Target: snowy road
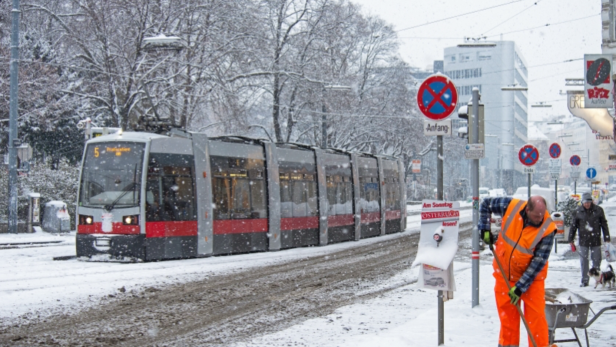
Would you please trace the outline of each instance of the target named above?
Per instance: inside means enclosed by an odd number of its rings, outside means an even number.
[[[60,245],[0,250],[5,262],[0,270],[0,318],[0,345],[64,344],[85,345],[164,345],[307,346],[436,346],[436,292],[416,288],[417,268],[410,269],[419,226],[419,216],[411,216],[405,233],[323,247],[303,248],[278,252],[137,264],[95,263],[74,260],[55,262],[50,258],[74,253],[74,237],[65,237]],[[457,291],[454,299],[445,304],[445,346],[493,346],[497,344],[498,320],[493,298],[493,280],[489,252],[483,252],[481,264],[480,306],[470,309],[470,242],[467,231],[461,236],[460,249],[455,260]],[[552,254],[547,287],[567,287],[594,301],[594,310],[616,302],[615,291],[611,289],[578,288],[579,275],[577,255],[570,252],[567,245],[560,244],[558,253]],[[588,330],[592,346],[615,346],[611,325],[616,314],[608,311]],[[616,226],[616,203],[603,204],[611,224]],[[50,240],[50,235],[13,235],[22,242],[26,236],[32,241]],[[470,222],[472,211],[461,211],[462,222]],[[571,331],[557,330],[557,338],[568,338]],[[7,235],[0,235],[0,244],[14,241]]]

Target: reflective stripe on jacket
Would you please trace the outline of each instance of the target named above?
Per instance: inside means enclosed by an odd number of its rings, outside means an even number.
[[[513,199],[510,203],[504,216],[502,222],[500,235],[496,243],[496,249],[495,253],[502,265],[505,272],[505,276],[512,282],[517,282],[524,273],[530,264],[534,255],[535,248],[542,238],[548,235],[556,229],[556,227],[550,218],[550,214],[546,211],[544,217],[544,221],[540,227],[535,227],[530,225],[524,226],[524,221],[520,213],[526,206],[526,201]],[[547,263],[536,277],[535,280],[544,280],[547,275],[548,264]],[[499,272],[498,266],[495,259],[493,266],[495,271]]]

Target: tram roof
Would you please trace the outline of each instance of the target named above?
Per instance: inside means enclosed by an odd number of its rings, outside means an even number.
[[[147,142],[153,139],[162,138],[167,138],[168,136],[151,133],[143,132],[125,132],[121,133],[117,133],[105,135],[100,136],[89,140],[88,143],[96,143],[114,141],[120,141]]]

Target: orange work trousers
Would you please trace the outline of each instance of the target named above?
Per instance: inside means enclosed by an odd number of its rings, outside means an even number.
[[[544,347],[549,346],[548,327],[547,321],[545,315],[545,285],[543,280],[535,280],[531,285],[527,291],[521,295],[521,300],[524,304],[523,309],[524,315],[538,347]],[[501,324],[499,339],[499,347],[518,347],[520,336],[520,316],[516,307],[511,304],[507,286],[501,274],[495,272],[495,298]],[[528,337],[528,346],[534,346]],[[510,282],[510,286],[514,286],[516,282]]]

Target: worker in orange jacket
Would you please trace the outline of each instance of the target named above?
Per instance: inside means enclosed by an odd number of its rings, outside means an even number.
[[[524,303],[524,316],[538,347],[549,347],[548,327],[545,315],[545,290],[544,281],[547,276],[548,260],[553,245],[556,227],[546,209],[546,200],[540,196],[532,196],[528,202],[509,197],[485,198],[480,208],[480,217],[478,228],[484,241],[489,244],[493,244],[494,238],[490,230],[490,217],[492,213],[503,216],[500,234],[496,243],[495,255],[503,267],[504,275],[499,269],[495,259],[493,263],[495,282],[495,296],[501,324],[498,347],[510,347],[519,346],[520,314],[515,306],[521,299]],[[509,281],[510,290],[505,281],[506,277]],[[532,345],[529,337],[529,347]]]

